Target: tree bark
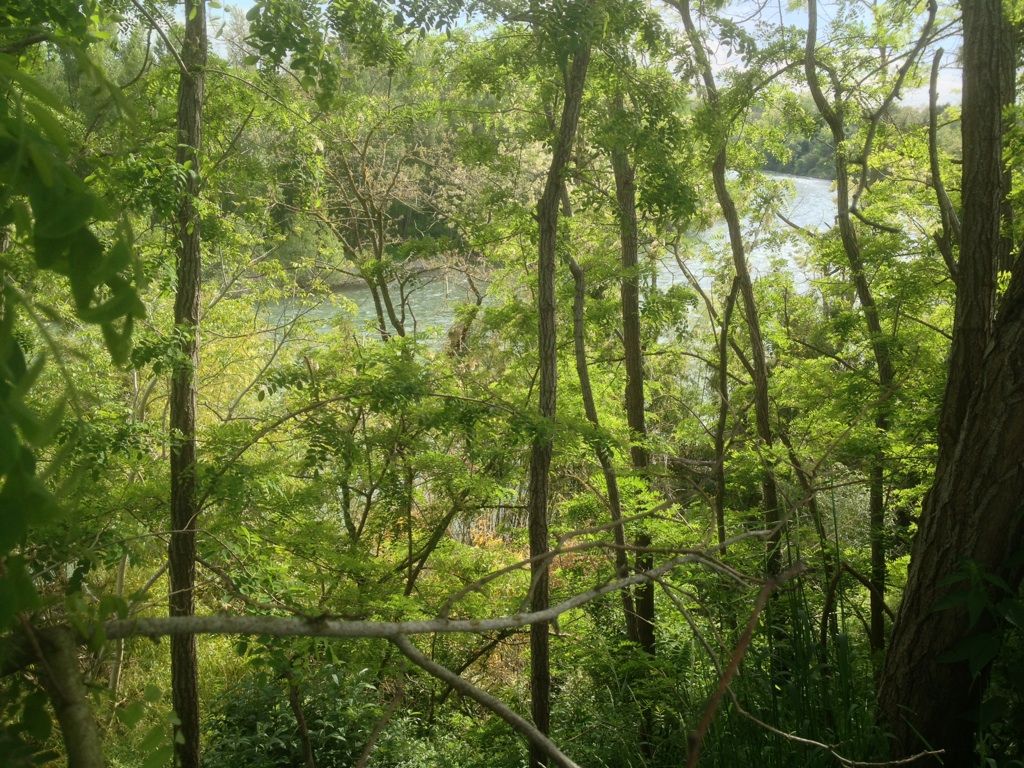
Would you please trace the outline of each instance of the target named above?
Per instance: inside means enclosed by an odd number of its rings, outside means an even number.
[[[992,320],[995,270],[1007,248],[1002,233],[1004,183],[1002,103],[1007,89],[1001,80],[1011,68],[1004,59],[1014,54],[1000,0],[975,0],[963,3],[963,99],[962,234],[950,370],[940,423],[940,449],[934,484],[925,501],[913,546],[907,584],[894,627],[881,679],[879,705],[893,738],[894,756],[911,755],[925,745],[943,750],[944,765],[973,765],[978,708],[987,682],[987,670],[1002,637],[999,621],[989,606],[1003,595],[992,584],[968,579],[968,572],[1003,579],[1011,595],[1017,595],[1024,570],[1017,555],[1024,544],[1024,369],[1019,351],[1024,347],[1024,276],[1019,258],[998,315]],[[964,602],[968,593],[985,607],[973,624]]]
[[[543,193],[538,203],[537,216],[539,226],[538,287],[539,411],[542,423],[533,441],[529,473],[528,529],[531,558],[537,558],[531,564],[532,586],[530,605],[532,611],[544,610],[548,604],[548,560],[542,557],[549,549],[548,523],[549,475],[553,446],[552,432],[557,400],[557,346],[555,287],[555,274],[559,203],[564,174],[575,139],[590,54],[589,43],[584,43],[574,56],[567,75],[562,116]],[[542,622],[531,625],[531,712],[536,728],[545,736],[550,730],[550,675],[548,623]],[[530,741],[530,766],[547,766],[548,754],[540,745]]]
[[[727,550],[726,541],[726,525],[725,512],[727,487],[725,467],[726,455],[726,432],[730,407],[730,400],[728,380],[729,368],[729,334],[738,286],[735,278],[722,311],[720,332],[718,338],[718,356],[716,374],[719,403],[715,434],[715,490],[714,509],[720,556],[724,556]]]
[[[301,698],[301,692],[291,671],[287,670],[284,675],[288,690],[289,705],[296,720],[303,757],[306,768],[317,768],[316,760]]]
[[[808,2],[808,26],[804,63],[807,82],[816,106],[831,131],[836,175],[837,214],[840,236],[852,275],[855,291],[863,312],[879,380],[879,386],[874,423],[880,438],[888,432],[890,401],[895,391],[895,375],[887,337],[882,330],[879,310],[866,275],[863,254],[852,215],[849,163],[844,147],[847,132],[840,105],[830,104],[819,85],[815,57],[817,26],[817,1]],[[871,649],[881,651],[885,643],[885,607],[884,598],[886,582],[884,474],[885,453],[883,447],[878,447],[870,459],[868,470],[869,502],[869,525],[871,552],[870,627],[869,638]],[[866,174],[871,139],[880,113],[874,116],[859,160]]]
[[[941,600],[970,590],[969,582],[948,580],[972,562],[982,573],[1003,578],[1015,595],[1021,581],[1020,557],[1013,557],[1024,545],[1024,397],[1024,368],[1019,357],[1024,345],[1024,281],[1017,280],[986,351],[976,391],[967,407],[959,438],[945,465],[939,469],[921,515],[918,533],[914,540],[906,589],[895,623],[881,680],[880,707],[894,738],[893,747],[896,756],[912,755],[926,745],[944,749],[944,765],[973,765],[976,711],[986,684],[984,670],[972,676],[967,661],[946,661],[945,654],[979,638],[999,638],[990,616],[985,616],[972,628],[963,604],[941,610]]]
[[[201,272],[200,221],[196,201],[200,188],[200,156],[207,42],[205,0],[187,0],[185,7],[185,28],[178,96],[178,140],[177,163],[189,166],[188,178],[177,215],[177,290],[175,302],[175,325],[181,339],[181,363],[175,366],[171,376],[170,409],[171,446],[170,461],[171,534],[169,548],[170,616],[188,616],[194,614],[194,598],[197,518],[199,510],[196,489],[196,371],[199,361],[198,343]],[[181,768],[198,768],[200,764],[198,678],[195,636],[183,635],[171,639],[172,702],[178,718],[176,752]]]
[[[60,726],[65,746],[68,768],[103,768],[106,764],[103,755],[100,734],[90,706],[89,693],[78,667],[78,647],[71,630],[59,627],[55,627],[35,633],[41,658],[37,659],[37,667],[42,684],[47,693]]]
[[[1006,259],[1007,244],[1002,233],[1002,216],[990,215],[991,211],[1002,211],[1007,190],[1002,155],[1004,79],[1012,76],[1015,59],[1000,0],[978,0],[963,3],[964,44],[963,49],[962,156],[962,215],[960,255],[957,267],[958,284],[954,320],[954,337],[950,352],[949,371],[939,430],[939,465],[944,465],[955,446],[968,404],[980,379],[986,346],[992,330],[997,265]]]
[[[586,287],[585,274],[577,262],[570,257],[569,265],[574,281],[573,328],[575,362],[586,418],[598,429],[600,424],[592,389],[586,355],[585,328],[585,303]],[[604,476],[610,514],[613,525],[612,530],[615,547],[615,570],[618,578],[626,578],[629,574],[629,563],[627,554],[624,527],[622,523],[621,502],[617,478],[610,449],[605,443],[595,441],[594,448]],[[639,643],[636,611],[631,590],[623,589],[620,594],[623,608],[626,637],[632,642]]]
[[[713,159],[711,169],[716,196],[727,225],[732,258],[743,306],[751,350],[751,365],[754,388],[754,410],[758,436],[769,456],[774,444],[769,396],[769,377],[759,316],[746,257],[739,214],[726,182],[727,159],[725,125],[722,124],[723,135],[713,138],[719,147]],[[766,571],[773,576],[781,572],[781,519],[776,478],[770,457],[764,457],[761,484],[765,526],[772,532],[767,539]],[[693,20],[689,0],[681,0],[677,6],[681,12],[686,32],[698,62],[707,95],[708,106],[714,110],[720,109],[719,98],[712,68]]]
[[[621,146],[612,149],[611,155],[615,185],[623,275],[620,282],[620,296],[623,325],[623,343],[626,373],[625,402],[627,421],[630,431],[630,451],[634,471],[644,475],[650,466],[650,453],[646,443],[645,395],[640,313],[638,230],[635,193],[635,174],[625,150]],[[656,645],[656,621],[653,582],[637,587],[635,604],[637,639],[645,652],[654,656]],[[638,547],[651,546],[649,533],[641,532],[635,541]],[[616,108],[622,110],[622,97],[618,95]]]
[[[942,178],[938,142],[938,121],[939,117],[938,100],[938,78],[943,52],[941,48],[934,53],[929,83],[929,163],[931,180],[939,210],[941,226],[940,232],[936,237],[936,241],[951,276],[955,283],[958,279],[956,258],[952,248],[960,243],[960,222],[958,214],[949,197]]]
[[[631,432],[630,452],[633,465],[638,471],[646,470],[650,463],[649,451],[645,443],[646,434],[643,358],[640,317],[638,230],[635,195],[635,174],[625,150],[617,147],[611,153],[615,185],[623,275],[620,282],[620,291],[626,376],[625,403],[627,422]]]

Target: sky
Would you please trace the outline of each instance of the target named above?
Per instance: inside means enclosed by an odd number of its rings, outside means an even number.
[[[805,29],[807,24],[806,3],[798,0],[734,0],[729,7],[730,15],[739,22],[750,18],[758,6],[763,8],[761,17],[770,23],[780,23]],[[939,104],[959,104],[961,99],[961,71],[955,63],[961,40],[958,36],[941,42],[945,51],[938,81]],[[928,88],[926,84],[920,87],[906,89],[902,95],[902,103],[909,106],[921,107],[928,105]],[[820,34],[824,33],[834,16],[836,0],[820,0],[819,5],[819,26]],[[253,5],[255,0],[234,0],[225,3],[225,7],[234,7],[246,13]],[[722,52],[715,63],[718,68],[724,69],[731,63],[726,53]],[[225,11],[211,10],[211,29],[217,29],[214,20],[223,16]],[[930,63],[935,47],[931,47],[925,53],[924,60]],[[744,25],[753,30],[753,21]]]

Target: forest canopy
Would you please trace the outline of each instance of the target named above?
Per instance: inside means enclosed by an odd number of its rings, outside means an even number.
[[[1019,0],[482,0],[247,0],[0,0],[0,763],[16,767],[492,768],[718,766],[1024,766],[1024,275],[1018,82],[1024,9]]]

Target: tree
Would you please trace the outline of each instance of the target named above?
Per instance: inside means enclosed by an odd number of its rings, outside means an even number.
[[[1024,410],[1020,406],[1021,369],[1017,362],[1024,329],[1024,260],[1017,256],[1008,287],[993,318],[995,271],[1007,250],[1002,220],[1005,195],[1003,102],[1016,55],[1003,5],[999,0],[964,4],[964,84],[962,196],[962,234],[957,272],[957,297],[948,383],[940,420],[943,427],[934,482],[923,507],[913,547],[907,585],[894,626],[881,680],[879,705],[894,736],[893,751],[899,757],[926,747],[943,750],[944,764],[969,765],[974,759],[978,709],[987,684],[988,669],[999,651],[1007,608],[1014,603],[1024,572],[1020,546],[1024,545],[1024,524],[1020,504],[1024,489],[1019,440],[1024,428]]]
[[[847,114],[856,109],[851,101],[852,88],[842,82],[834,65],[821,65],[822,54],[818,50],[818,0],[808,2],[808,26],[803,64],[807,83],[817,109],[831,132],[836,181],[837,223],[872,348],[879,385],[874,423],[881,438],[890,431],[892,402],[897,390],[897,382],[888,335],[883,329],[881,312],[867,273],[863,248],[855,219],[877,228],[857,207],[871,182],[871,156],[880,122],[899,93],[908,75],[915,66],[933,31],[938,4],[933,0],[927,2],[927,15],[915,43],[904,55],[891,80],[884,79],[878,105],[865,111],[857,153],[851,157],[848,153],[850,127]],[[885,645],[886,554],[885,549],[885,448],[881,442],[871,461],[869,472],[869,514],[872,544],[871,560],[871,644],[879,652]],[[830,100],[821,86],[819,68],[828,72],[832,91]],[[880,44],[884,72],[890,68],[886,43]],[[850,166],[860,167],[859,180],[851,180]]]
[[[590,57],[590,40],[585,36],[568,51],[571,62],[566,69],[562,111],[543,193],[537,206],[539,232],[538,282],[539,414],[542,421],[532,444],[529,474],[529,535],[532,578],[531,609],[536,612],[548,608],[549,561],[545,557],[548,551],[549,475],[553,445],[552,429],[557,407],[557,349],[555,287],[558,223],[564,177],[574,144]],[[548,624],[544,622],[531,625],[531,710],[534,724],[545,735],[550,729],[550,673]],[[547,755],[531,744],[530,766],[547,766]],[[584,12],[581,21],[590,22]],[[584,11],[589,10],[589,4],[583,4]]]
[[[180,341],[180,356],[172,372],[170,397],[171,461],[170,481],[171,533],[169,548],[169,608],[171,616],[191,616],[195,610],[196,533],[200,508],[197,491],[198,469],[196,450],[197,372],[199,361],[199,319],[202,272],[200,224],[197,203],[201,178],[200,160],[207,43],[205,0],[188,0],[185,7],[186,20],[178,94],[178,162],[188,173],[176,219],[177,255],[177,284],[174,313],[175,331]],[[200,733],[196,644],[194,636],[184,635],[172,639],[171,662],[172,694],[181,737],[176,756],[183,768],[197,768],[200,764]]]
[[[884,761],[888,741],[875,716],[878,608],[891,620],[869,571],[881,553],[890,600],[902,586],[913,515],[935,475],[908,591],[908,622],[894,640],[901,704],[920,706],[911,687],[963,662],[966,672],[940,683],[979,692],[994,656],[978,739],[986,759],[1012,763],[1020,739],[992,704],[1024,705],[1013,664],[1020,654],[1016,584],[1014,508],[1021,279],[1007,265],[1016,199],[1005,180],[1022,146],[1015,128],[969,90],[968,135],[1004,134],[1003,163],[980,138],[965,145],[965,169],[1004,186],[959,184],[958,107],[904,108],[896,91],[924,80],[912,64],[928,3],[829,0],[812,50],[818,86],[843,125],[840,143],[807,89],[805,29],[787,24],[799,11],[712,1],[677,3],[692,16],[676,30],[645,0],[486,3],[482,23],[464,27],[434,2],[263,0],[247,18],[226,12],[227,36],[214,45],[220,14],[208,4],[209,60],[197,69],[180,43],[192,15],[149,0],[87,4],[22,0],[0,15],[0,261],[5,287],[0,326],[0,755],[14,768],[65,754],[73,765],[164,763],[201,741],[204,768],[260,765],[647,765],[814,765]],[[845,160],[847,209],[893,373],[893,393],[883,397],[872,335],[828,182],[765,175],[818,133],[831,161]],[[978,274],[960,282],[961,313],[991,324],[957,349],[974,363],[954,367],[964,414],[934,467],[958,268]],[[164,683],[173,662],[169,646],[202,649],[200,737],[185,738],[195,697]],[[178,105],[186,74],[206,76],[195,144]],[[168,559],[191,599],[184,615],[165,615]],[[771,473],[785,533],[776,544],[766,531],[766,471]],[[657,649],[636,631],[637,595],[657,607]],[[969,21],[968,74],[981,68],[977,5]],[[936,11],[936,35],[958,29],[949,1]],[[883,548],[872,496],[883,460]],[[192,499],[184,524],[168,526],[168,502]],[[956,235],[962,188],[974,235]],[[1009,83],[987,68],[984,80],[1008,104]],[[766,578],[769,553],[794,565]],[[174,539],[195,561],[183,579]],[[934,599],[954,618],[933,624]],[[936,673],[913,644],[939,656]]]
[[[726,222],[737,286],[742,300],[751,353],[751,365],[754,387],[754,404],[756,429],[766,455],[763,460],[761,485],[765,525],[772,532],[767,541],[766,561],[768,574],[775,575],[781,571],[782,518],[777,484],[771,456],[774,441],[769,393],[769,374],[759,315],[748,265],[739,211],[727,184],[727,168],[728,158],[726,146],[731,127],[728,120],[723,120],[723,124],[714,126],[711,142],[712,161],[711,170],[716,197]],[[731,117],[729,109],[723,109],[710,60],[693,20],[689,0],[680,0],[677,6],[705,88],[708,111],[725,117]],[[723,335],[728,333],[723,325]]]
[[[118,363],[127,360],[135,321],[146,314],[137,292],[141,276],[129,221],[117,213],[68,161],[73,138],[58,116],[66,110],[59,97],[32,71],[26,71],[21,62],[40,59],[42,46],[55,45],[96,76],[88,48],[97,39],[99,15],[93,4],[73,4],[57,1],[15,5],[6,11],[0,33],[0,166],[0,281],[0,454],[0,514],[4,521],[0,538],[0,627],[10,626],[18,612],[36,607],[38,598],[27,564],[20,551],[27,534],[62,515],[53,489],[36,474],[42,452],[51,449],[64,413],[64,395],[48,403],[48,413],[40,415],[33,396],[46,356],[25,343],[24,322],[40,322],[29,285],[37,275],[57,274],[68,280],[72,304],[67,315],[101,330],[108,354]],[[110,82],[99,76],[99,90],[114,89]],[[74,383],[65,381],[65,396],[72,394]]]

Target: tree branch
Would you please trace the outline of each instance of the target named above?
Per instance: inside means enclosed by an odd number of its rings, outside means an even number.
[[[433,676],[447,683],[454,689],[492,711],[517,731],[533,746],[546,753],[555,763],[563,768],[580,768],[577,764],[559,750],[557,746],[531,723],[508,707],[505,703],[424,655],[407,637],[399,635],[389,639],[412,662]]]

